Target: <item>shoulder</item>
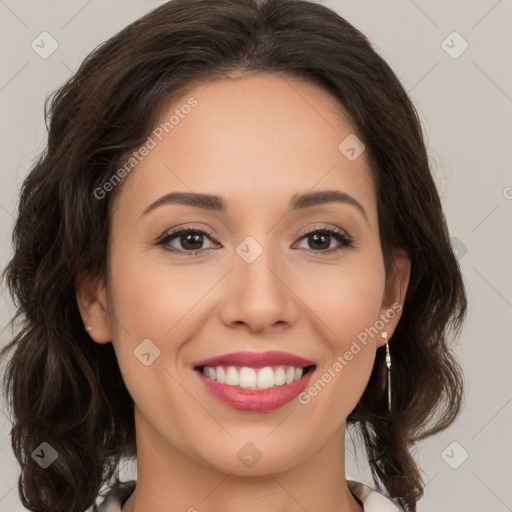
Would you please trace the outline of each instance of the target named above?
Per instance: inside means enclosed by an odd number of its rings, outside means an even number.
[[[126,482],[118,482],[109,489],[102,502],[98,505],[94,504],[83,512],[120,512],[123,505],[130,496],[134,490],[136,485],[136,480],[131,480]]]
[[[347,480],[347,484],[352,494],[360,500],[364,508],[364,512],[400,512],[400,510],[389,498],[367,485],[353,480]]]

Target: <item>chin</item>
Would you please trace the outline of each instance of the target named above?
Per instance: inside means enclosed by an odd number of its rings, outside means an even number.
[[[268,473],[278,473],[299,465],[306,457],[305,453],[300,458],[300,446],[295,445],[292,447],[284,446],[279,442],[281,438],[276,438],[271,442],[265,442],[263,436],[261,442],[242,441],[233,439],[222,444],[217,444],[215,448],[204,453],[198,453],[196,457],[209,467],[221,472],[239,476],[268,476]],[[306,452],[307,447],[303,447]]]

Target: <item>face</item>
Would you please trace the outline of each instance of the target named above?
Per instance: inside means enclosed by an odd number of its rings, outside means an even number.
[[[152,133],[147,154],[127,178],[113,206],[108,279],[104,285],[84,277],[77,286],[77,297],[85,324],[92,325],[91,337],[98,343],[113,342],[125,383],[135,403],[138,433],[157,440],[162,449],[233,474],[266,474],[297,466],[343,435],[345,419],[361,397],[370,376],[377,346],[386,343],[379,333],[385,330],[390,338],[399,318],[408,279],[408,258],[397,254],[398,281],[386,280],[379,238],[376,195],[365,151],[354,159],[359,146],[338,146],[355,131],[333,98],[318,87],[267,74],[204,84],[190,91],[160,115],[163,124],[179,109],[171,128]],[[168,194],[179,193],[217,196],[204,206]],[[246,464],[243,451],[263,454],[254,468]],[[334,192],[309,202],[299,196],[323,191]]]

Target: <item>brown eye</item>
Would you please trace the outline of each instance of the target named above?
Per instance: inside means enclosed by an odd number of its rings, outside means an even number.
[[[212,248],[212,246],[205,248],[203,245],[207,239],[212,243],[213,235],[201,229],[193,228],[184,228],[167,233],[158,241],[157,245],[161,245],[169,252],[187,255],[195,255]],[[306,240],[308,245],[305,249],[311,252],[321,253],[332,253],[345,248],[352,247],[353,241],[345,232],[332,229],[324,228],[316,228],[302,235],[301,240]],[[331,244],[333,240],[338,241],[338,247],[331,248]]]
[[[170,252],[181,253],[185,253],[188,255],[193,255],[206,250],[203,246],[205,239],[211,240],[211,236],[203,230],[187,228],[188,229],[183,229],[174,231],[165,235],[159,240],[158,245],[161,245]],[[175,247],[177,246],[171,244],[176,244],[180,247]]]
[[[352,239],[347,235],[341,231],[331,229],[323,228],[321,229],[315,229],[305,234],[300,238],[306,240],[310,248],[308,250],[315,252],[326,253],[335,252],[338,250],[352,246]],[[337,248],[329,248],[334,238],[342,246]]]

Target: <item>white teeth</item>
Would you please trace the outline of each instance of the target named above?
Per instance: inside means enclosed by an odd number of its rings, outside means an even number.
[[[285,384],[286,380],[284,369],[281,365],[274,373],[274,385],[278,386],[283,385]]]
[[[217,367],[216,368],[216,380],[221,383],[225,383],[225,371],[223,367],[219,366]]]
[[[244,389],[253,388],[256,386],[256,381],[257,379],[256,372],[253,368],[247,367],[241,367],[239,374],[239,386]]]
[[[219,366],[215,367],[203,367],[203,375],[220,383],[239,387],[245,389],[268,389],[297,381],[303,376],[303,368],[296,368],[292,366],[265,367],[260,369],[256,369],[249,367],[238,367],[232,366],[226,367]]]
[[[231,385],[234,386],[238,386],[239,384],[239,376],[238,372],[235,367],[231,366],[227,368],[227,369],[225,377],[225,384]]]
[[[266,367],[258,371],[256,384],[258,389],[268,389],[273,387],[275,383],[274,382],[274,373],[271,367]]]

